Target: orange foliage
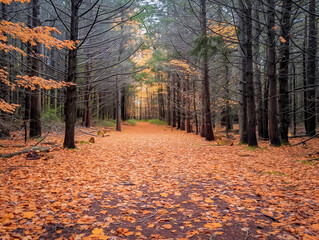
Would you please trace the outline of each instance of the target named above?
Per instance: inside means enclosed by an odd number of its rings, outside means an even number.
[[[0,25],[0,51],[8,52],[11,51],[15,51],[25,56],[27,54],[22,50],[8,43],[8,35],[12,38],[21,40],[24,43],[29,43],[33,46],[39,44],[43,44],[46,48],[51,49],[53,46],[59,49],[66,48],[71,49],[75,49],[78,42],[75,42],[67,40],[62,41],[52,36],[53,33],[61,34],[56,28],[45,26],[41,26],[33,28],[26,27],[24,23],[13,23],[5,20],[1,20]],[[71,85],[64,82],[58,82],[51,80],[46,80],[40,77],[17,76],[16,84],[11,82],[7,80],[8,74],[5,68],[0,70],[0,82],[1,82],[8,86],[13,90],[16,86],[33,89],[37,86],[44,89],[60,88],[66,86]],[[5,103],[4,99],[0,99],[1,100],[0,109],[5,112],[13,112],[17,105]],[[0,3],[9,4],[13,1],[24,3],[29,2],[29,0],[0,0]],[[38,53],[38,57],[46,57],[43,55]]]
[[[32,29],[24,25],[24,23],[14,23],[3,20],[0,23],[0,41],[7,42],[7,35],[13,38],[18,39],[25,43],[27,42],[34,46],[39,43],[43,44],[46,48],[50,49],[54,47],[61,49],[65,47],[71,49],[77,48],[74,42],[68,40],[62,41],[52,36],[52,33],[56,33],[61,34],[56,28],[46,26],[42,26],[36,27]]]
[[[173,59],[175,60],[171,60],[169,63],[173,68],[178,69],[178,71],[187,75],[196,74],[196,72],[195,68],[191,67],[187,62],[186,60],[181,60]]]
[[[76,85],[73,83],[69,83],[62,81],[63,82],[58,82],[51,79],[47,80],[40,77],[34,76],[33,77],[27,76],[21,76],[19,75],[17,76],[18,80],[16,80],[17,84],[17,86],[25,88],[29,88],[32,90],[33,90],[38,86],[42,89],[50,90],[49,89],[61,88],[72,85]]]
[[[17,106],[18,108],[18,105],[14,104],[10,104],[6,102],[2,99],[0,97],[0,110],[4,111],[2,112],[13,113],[15,110]]]
[[[221,23],[213,21],[212,20],[209,24],[210,28],[212,32],[210,35],[211,36],[217,36],[222,37],[226,46],[226,47],[233,48],[237,48],[236,44],[235,43],[237,40],[236,30],[235,26],[232,25],[227,23]]]
[[[14,2],[27,3],[31,1],[29,0],[0,0],[0,3],[9,4],[12,2]]]

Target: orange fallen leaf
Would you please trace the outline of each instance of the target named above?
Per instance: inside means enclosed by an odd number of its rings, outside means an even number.
[[[212,230],[215,230],[223,226],[219,223],[208,223],[204,225],[204,227]]]
[[[23,212],[23,217],[29,219],[34,218],[36,216],[34,212]]]
[[[205,201],[207,203],[213,203],[214,201],[210,198],[206,198]]]
[[[319,231],[319,224],[313,224],[312,226],[311,224],[311,229],[316,230],[314,231]]]
[[[155,226],[152,222],[152,224],[148,224],[147,228],[148,227],[149,228],[153,228]]]
[[[171,229],[172,227],[172,225],[170,224],[165,224],[162,226],[166,229]]]

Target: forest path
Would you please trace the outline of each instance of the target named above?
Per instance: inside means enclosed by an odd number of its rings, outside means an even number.
[[[21,157],[13,157],[9,164],[28,167],[15,168],[5,174],[1,174],[0,203],[0,216],[4,216],[1,221],[0,236],[7,234],[26,235],[34,239],[37,235],[41,239],[55,239],[62,237],[69,239],[111,239],[258,239],[296,239],[300,236],[313,237],[317,235],[319,183],[318,168],[314,165],[301,163],[300,158],[308,151],[301,147],[262,148],[251,150],[244,146],[219,146],[214,142],[207,142],[198,136],[173,129],[167,126],[158,126],[138,121],[136,126],[123,125],[123,132],[112,131],[108,137],[96,138],[96,144],[79,143],[76,150],[60,149],[49,154],[48,160],[28,161]]]

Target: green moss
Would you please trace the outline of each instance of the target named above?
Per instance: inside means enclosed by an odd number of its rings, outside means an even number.
[[[240,142],[239,141],[238,146],[248,145],[248,144]]]
[[[166,122],[159,119],[151,119],[146,122],[148,122],[152,124],[161,125],[167,125],[167,123]]]
[[[249,150],[254,151],[260,147],[256,146],[247,146],[246,149]]]
[[[317,166],[319,163],[314,161],[319,161],[316,159],[313,160],[302,160],[301,163],[306,165]]]
[[[136,120],[134,119],[130,119],[127,121],[130,126],[135,126],[136,124]]]
[[[286,174],[277,172],[263,172],[266,174],[273,175],[286,176]]]
[[[109,119],[105,120],[99,121],[97,125],[100,127],[105,127],[103,126],[110,127],[115,127],[116,122],[117,121],[112,119]]]

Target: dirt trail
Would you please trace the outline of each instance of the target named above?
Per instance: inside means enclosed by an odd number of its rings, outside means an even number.
[[[234,146],[217,146],[216,142],[206,142],[198,136],[167,127],[138,122],[136,126],[123,126],[123,132],[111,132],[110,136],[96,139],[96,144],[80,144],[76,150],[62,149],[49,154],[48,160],[28,161],[19,156],[8,160],[1,174],[0,203],[0,236],[29,236],[33,239],[108,239],[193,239],[314,239],[318,236],[319,184],[318,167],[314,164],[302,164],[301,160],[309,150],[300,147],[263,148],[251,150],[234,142]],[[12,169],[7,172],[8,166],[25,166]]]

